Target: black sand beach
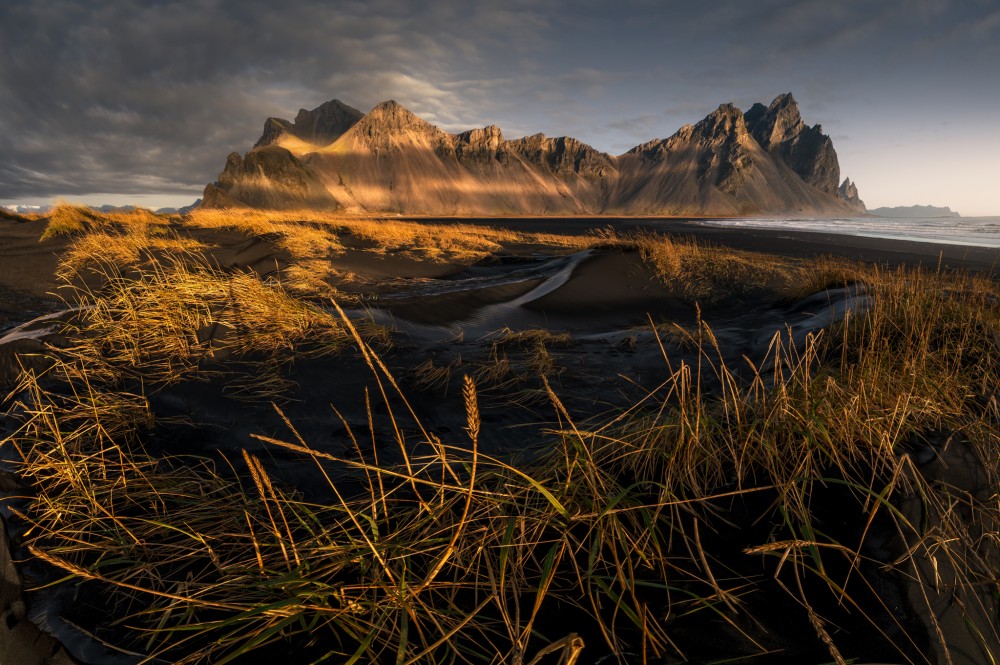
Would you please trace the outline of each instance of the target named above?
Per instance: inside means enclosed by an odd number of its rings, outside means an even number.
[[[575,235],[612,228],[619,232],[650,231],[691,238],[722,246],[799,258],[827,255],[889,266],[918,265],[958,269],[980,272],[994,272],[1000,262],[1000,249],[858,236],[820,232],[742,228],[707,225],[696,219],[634,218],[595,217],[587,218],[541,217],[435,219],[420,217],[402,217],[415,222],[456,223],[471,223],[544,233]]]
[[[730,228],[704,225],[698,220],[645,219],[596,217],[592,218],[446,218],[400,217],[400,220],[422,223],[449,223],[472,224],[539,233],[581,235],[610,227],[619,232],[650,231],[697,239],[721,246],[800,258],[828,255],[890,266],[903,265],[920,265],[989,273],[995,270],[1000,259],[1000,249],[864,237],[817,232]],[[58,286],[54,275],[59,253],[67,244],[65,239],[53,239],[44,244],[39,243],[46,221],[22,223],[3,219],[0,223],[0,290],[44,296]],[[236,233],[218,239],[223,247],[232,247],[247,241],[246,236]],[[227,258],[233,263],[240,259],[235,255]]]
[[[732,285],[731,292],[699,295],[664,281],[638,248],[612,244],[584,248],[509,241],[474,263],[424,260],[404,251],[375,251],[370,241],[342,232],[343,247],[329,256],[348,317],[360,326],[383,326],[384,338],[373,345],[405,397],[372,407],[372,396],[385,389],[365,354],[349,347],[338,354],[298,359],[283,366],[291,391],[281,407],[232,396],[233,379],[187,378],[155,387],[144,396],[159,424],[145,442],[145,451],[167,459],[192,453],[230,465],[242,455],[258,456],[261,472],[318,504],[334,502],[326,474],[344,471],[271,445],[267,439],[308,441],[309,448],[337,459],[357,459],[360,439],[375,442],[384,432],[403,431],[407,444],[379,449],[379,464],[391,465],[428,455],[428,440],[451,442],[468,430],[468,400],[463,404],[464,377],[473,377],[478,391],[478,452],[527,465],[551,452],[560,427],[604,429],[651,404],[675,400],[683,367],[698,368],[698,392],[725,395],[737,384],[757,385],[760,391],[779,382],[776,344],[785,344],[791,359],[846,316],[864,316],[874,297],[856,282],[833,282],[795,297],[786,277]],[[773,533],[783,533],[772,512],[783,495],[765,484],[744,496],[730,478],[717,489],[724,498],[704,500],[703,512],[676,515],[711,550],[720,575],[745,581],[748,596],[738,617],[671,617],[676,654],[653,662],[722,662],[732,657],[759,664],[821,662],[829,656],[824,630],[787,595],[775,557],[747,558],[747,552],[771,552]],[[852,493],[818,488],[812,498],[816,518],[844,542],[865,541],[868,568],[834,567],[840,574],[865,580],[849,587],[866,620],[827,599],[816,607],[838,628],[837,642],[856,662],[936,662],[950,647],[952,664],[974,664],[999,641],[991,633],[974,640],[962,627],[964,616],[940,589],[932,593],[936,618],[914,598],[927,589],[882,571],[900,551],[918,546],[912,534],[866,538],[870,524],[838,516],[841,505],[862,516],[867,504]],[[419,224],[463,224],[576,237],[611,227],[619,234],[647,231],[718,248],[804,260],[827,256],[891,268],[905,266],[993,275],[1000,250],[817,233],[721,228],[693,221],[652,219],[411,219]],[[5,382],[12,387],[20,359],[62,345],[50,319],[10,331],[57,306],[56,258],[70,243],[65,237],[39,243],[43,223],[0,222],[0,291],[3,313],[0,342]],[[297,259],[277,235],[197,226],[174,219],[172,229],[208,245],[206,253],[228,276],[248,271],[262,279],[283,280]],[[916,474],[984,501],[992,481],[975,469],[976,454],[963,435],[949,431],[907,438]],[[57,617],[80,615],[66,594],[28,594],[26,600],[83,664],[112,656]],[[3,633],[0,655],[26,648],[20,582],[10,574],[3,596],[12,629]],[[550,638],[580,630],[588,609],[540,618],[538,629]],[[615,653],[595,633],[580,663],[607,662]],[[916,522],[938,519],[913,499],[896,505]],[[995,625],[996,609],[987,603],[970,611],[977,623]],[[926,582],[939,563],[921,559],[912,575]],[[111,640],[120,634],[100,624],[108,616],[82,628]],[[238,663],[266,662],[282,653],[280,645]],[[935,645],[938,620],[948,625],[947,646]],[[222,352],[207,359],[213,371],[225,369],[227,357]],[[224,340],[226,332],[198,331],[200,341]],[[953,587],[965,572],[942,566]],[[17,419],[7,417],[4,434],[13,435]],[[983,599],[977,592],[962,597],[971,605]],[[633,625],[621,639],[640,638]],[[892,642],[902,634],[909,642],[900,647]],[[116,662],[139,662],[116,653]],[[829,593],[812,579],[817,595]],[[359,480],[346,473],[346,486]]]

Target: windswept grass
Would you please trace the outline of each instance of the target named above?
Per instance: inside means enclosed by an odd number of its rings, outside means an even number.
[[[96,276],[110,267],[116,271],[126,271],[131,268],[137,268],[146,262],[157,257],[193,258],[197,260],[207,248],[204,244],[191,238],[181,236],[172,230],[165,230],[161,227],[139,225],[121,230],[100,230],[86,233],[75,239],[61,258],[57,277],[67,283],[80,283],[90,277]]]
[[[483,340],[487,349],[487,357],[469,368],[477,383],[494,398],[509,404],[529,404],[547,401],[548,397],[541,383],[555,378],[561,371],[549,349],[571,346],[573,338],[567,333],[555,333],[541,329],[515,331],[505,328],[486,336]]]
[[[916,270],[885,271],[856,265],[851,274],[866,290],[865,306],[800,344],[779,333],[758,365],[727,367],[711,329],[701,321],[686,334],[696,360],[678,362],[664,344],[662,385],[629,409],[602,420],[570,412],[551,385],[546,348],[569,341],[541,332],[499,334],[494,349],[543,350],[534,367],[553,414],[551,425],[534,433],[537,454],[521,464],[482,453],[479,390],[467,376],[461,397],[466,429],[444,442],[417,417],[391,372],[347,317],[336,318],[255,277],[180,261],[147,263],[137,278],[107,270],[101,291],[78,290],[79,313],[70,350],[54,351],[47,372],[25,371],[11,398],[18,430],[6,439],[36,491],[21,510],[30,551],[75,579],[93,581],[115,607],[129,647],[175,663],[224,663],[279,654],[296,662],[483,662],[536,665],[561,659],[567,665],[601,649],[645,663],[690,658],[676,628],[687,620],[725,626],[742,640],[740,658],[774,649],[751,625],[766,583],[801,611],[783,620],[815,634],[813,658],[847,664],[859,642],[874,639],[899,662],[924,663],[923,648],[947,654],[937,606],[946,595],[985,645],[996,643],[997,477],[1000,293],[989,279]],[[264,457],[247,452],[231,457],[152,457],[146,446],[158,426],[145,397],[158,386],[214,368],[224,359],[290,358],[336,350],[347,343],[362,355],[378,385],[367,407],[391,415],[387,432],[347,432],[351,455],[314,449],[287,417],[285,436],[259,435],[256,440],[311,464],[325,481],[322,496],[306,496],[272,477]],[[706,248],[664,246],[644,250],[665,275],[687,280],[697,301],[746,277],[754,288],[798,268],[734,263]],[[943,482],[915,463],[916,451],[940,440],[969,448],[990,491]],[[910,617],[901,619],[876,588],[892,574],[907,594]],[[881,540],[893,554],[879,559],[871,542]],[[926,617],[927,633],[914,634],[915,617]],[[433,382],[442,368],[432,365],[423,372]]]
[[[684,300],[704,306],[727,305],[752,300],[763,295],[785,299],[804,297],[830,286],[841,286],[856,279],[856,269],[848,262],[829,258],[805,262],[770,255],[710,246],[693,239],[650,233],[620,234],[610,227],[585,235],[531,233],[467,224],[439,224],[392,219],[354,218],[313,211],[264,211],[244,208],[236,209],[198,209],[187,215],[187,224],[197,227],[238,229],[253,235],[278,237],[278,246],[289,252],[296,264],[285,272],[294,291],[305,294],[322,292],[322,285],[337,274],[330,260],[348,250],[405,257],[416,260],[470,266],[513,246],[545,246],[551,250],[574,251],[592,248],[606,250],[637,250],[667,287],[674,288]]]
[[[40,240],[62,235],[78,235],[97,230],[110,230],[141,229],[148,234],[165,232],[170,223],[170,218],[156,214],[148,210],[141,208],[126,212],[119,211],[104,213],[85,206],[61,202],[45,215],[50,220]]]
[[[828,258],[801,261],[764,254],[706,245],[692,238],[682,239],[659,234],[643,233],[619,240],[634,243],[644,259],[666,285],[677,289],[682,297],[689,302],[709,306],[751,301],[759,297],[779,295],[785,299],[793,300],[813,294],[832,286],[842,286],[857,279],[858,268],[849,262]]]
[[[419,260],[470,265],[500,250],[505,243],[544,244],[551,247],[584,248],[594,243],[591,238],[548,234],[525,233],[471,224],[437,224],[391,219],[352,217],[314,211],[265,211],[241,209],[196,209],[187,216],[187,224],[207,228],[218,227],[240,229],[256,235],[278,234],[288,243],[310,242],[320,244],[329,241],[329,250],[334,253],[344,248],[344,236],[350,236],[351,242],[373,252],[396,254]],[[307,256],[305,252],[297,252],[288,245],[293,256]]]
[[[109,387],[137,381],[149,391],[190,379],[216,379],[224,376],[232,388],[252,399],[285,399],[292,386],[284,377],[295,358],[329,355],[338,352],[348,339],[338,319],[318,306],[295,296],[277,280],[261,280],[253,271],[221,269],[206,257],[202,243],[170,231],[161,234],[141,225],[130,228],[106,230],[105,225],[74,240],[64,254],[56,274],[64,281],[61,295],[74,312],[63,332],[73,341],[54,355],[51,374],[67,382],[99,380]],[[381,336],[373,327],[367,332]]]
[[[28,217],[12,211],[4,207],[0,207],[0,220],[3,220],[17,222],[23,222],[30,221]]]

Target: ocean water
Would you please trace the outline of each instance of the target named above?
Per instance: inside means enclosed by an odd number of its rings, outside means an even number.
[[[904,218],[859,217],[855,218],[811,219],[798,218],[740,219],[708,220],[704,224],[729,227],[780,229],[834,233],[866,237],[921,241],[942,244],[951,244],[995,248],[1000,248],[1000,217],[926,218]]]

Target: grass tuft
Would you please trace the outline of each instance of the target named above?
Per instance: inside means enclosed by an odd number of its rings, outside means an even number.
[[[631,408],[601,418],[570,412],[549,380],[558,374],[548,349],[571,341],[545,331],[501,332],[490,342],[496,362],[464,380],[456,400],[465,415],[465,428],[443,441],[417,415],[395,378],[355,323],[251,273],[214,269],[192,251],[168,260],[143,244],[137,254],[116,250],[64,269],[68,279],[92,270],[101,284],[68,289],[78,313],[64,331],[71,344],[51,351],[48,370],[25,370],[9,400],[15,431],[4,440],[36,492],[19,508],[30,552],[77,580],[89,580],[117,613],[121,646],[174,663],[225,663],[278,654],[305,662],[575,662],[591,649],[653,663],[688,658],[681,628],[694,622],[735,635],[749,658],[774,648],[752,625],[766,587],[786,595],[802,630],[814,633],[815,651],[848,663],[856,643],[838,621],[882,640],[900,662],[918,663],[926,646],[948,657],[941,626],[917,636],[914,617],[933,617],[946,596],[985,645],[997,642],[995,534],[997,481],[1000,292],[987,278],[922,270],[817,264],[818,283],[849,281],[864,289],[866,306],[802,340],[776,333],[765,358],[731,368],[705,321],[678,333],[694,354],[678,361],[664,345],[663,383]],[[386,431],[355,432],[345,423],[351,455],[313,448],[276,405],[287,431],[253,437],[267,450],[309,464],[326,483],[308,496],[272,476],[265,455],[245,451],[236,457],[163,456],[150,453],[159,424],[146,399],[160,387],[241,369],[236,386],[275,403],[290,387],[281,381],[291,360],[336,352],[350,344],[361,354],[375,383],[367,408],[390,419]],[[668,240],[639,238],[641,252],[696,302],[791,282],[804,268]],[[532,375],[552,414],[529,461],[516,462],[484,454],[478,385],[508,381],[514,351],[529,360],[515,374]],[[940,465],[916,463],[922,449],[942,459],[972,458],[980,478],[962,480]],[[907,597],[910,619],[899,619],[876,590],[892,573]],[[456,362],[418,367],[416,378],[434,388],[465,367]],[[324,239],[300,255],[337,251]],[[240,225],[262,223],[248,211]],[[416,237],[413,250],[431,254]],[[844,527],[846,512],[860,528]]]

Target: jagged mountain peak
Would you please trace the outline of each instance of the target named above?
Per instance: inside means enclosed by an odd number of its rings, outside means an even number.
[[[290,135],[314,145],[328,145],[341,136],[363,117],[363,113],[339,100],[335,99],[324,103],[311,110],[300,109],[293,123],[280,118],[268,118],[261,137],[254,147],[261,147],[279,143],[283,135]]]
[[[362,112],[336,99],[335,99],[324,103],[310,111],[300,109],[294,121],[295,131],[299,137],[317,144],[330,143],[340,136],[364,116]]]
[[[378,104],[358,123],[360,129],[368,130],[397,131],[413,130],[424,131],[433,130],[440,133],[438,128],[419,117],[394,100],[389,99]]]
[[[739,138],[747,134],[747,129],[742,111],[729,102],[721,105],[702,120],[693,126],[693,134],[709,141],[718,140],[723,140],[733,135]]]
[[[259,148],[278,143],[282,137],[286,134],[292,133],[292,123],[284,119],[273,117],[269,117],[265,122],[263,131],[261,136],[255,144],[253,148]]]
[[[392,98],[378,104],[354,125],[351,132],[359,138],[373,146],[381,145],[395,137],[406,134],[411,135],[429,135],[440,141],[447,141],[449,135],[417,115]]]
[[[745,115],[749,131],[761,146],[766,150],[792,139],[806,128],[801,119],[799,108],[791,93],[785,93],[776,97],[767,108],[758,103],[753,105]]]
[[[615,158],[570,137],[550,138],[541,133],[507,141],[496,124],[455,134],[447,133],[390,99],[363,115],[335,99],[311,111],[300,111],[294,123],[270,118],[261,144],[242,158],[235,154],[216,183],[206,188],[205,206],[248,205],[275,207],[310,205],[361,212],[406,212],[424,214],[662,214],[719,215],[794,212],[802,214],[843,214],[853,208],[856,188],[848,181],[840,194],[839,165],[829,137],[802,122],[795,99],[788,93],[776,97],[769,105],[755,104],[745,113],[731,103],[721,105],[696,124],[686,125],[669,138],[647,142]],[[321,147],[300,137],[321,133],[322,121],[340,115],[353,124],[339,138]]]
[[[866,207],[864,203],[860,198],[856,184],[849,179],[851,178],[845,178],[839,187],[837,193],[839,198],[851,207],[855,212],[860,213],[866,212]]]
[[[798,105],[791,93],[784,93],[776,97],[766,109],[762,104],[754,104],[745,115],[748,130],[759,145],[776,159],[790,168],[808,184],[828,194],[838,195],[840,180],[839,163],[830,138],[823,134],[821,125],[808,126],[802,121]]]
[[[798,113],[798,105],[791,92],[788,92],[777,95],[771,103],[769,108],[773,111],[780,108],[794,108],[796,113]]]
[[[306,123],[315,118],[321,117],[342,116],[347,115],[361,117],[363,113],[356,109],[337,99],[332,99],[311,110],[299,109],[298,113],[295,119],[295,124]]]

